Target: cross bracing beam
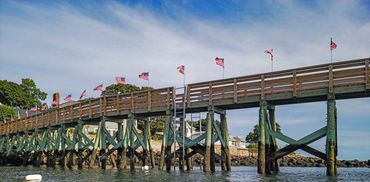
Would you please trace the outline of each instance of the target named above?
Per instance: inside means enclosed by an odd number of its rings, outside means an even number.
[[[308,146],[306,146],[310,143],[304,143],[307,142],[313,143],[313,142],[318,140],[326,135],[326,126],[309,135],[299,140],[295,140],[285,135],[280,132],[276,132],[271,130],[268,131],[270,135],[283,141],[295,147],[290,147],[293,151],[290,152],[285,154],[286,155],[298,149],[301,149],[307,152],[324,160],[326,160],[326,154]],[[268,158],[267,160],[269,161],[271,160],[275,160],[284,156],[283,154],[283,156],[277,157]],[[286,151],[288,150],[283,148],[278,151],[282,152],[280,151]],[[311,141],[310,138],[314,138]]]

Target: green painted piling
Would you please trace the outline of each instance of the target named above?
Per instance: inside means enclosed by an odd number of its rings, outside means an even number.
[[[277,126],[275,116],[275,106],[270,105],[268,108],[269,116],[269,120],[273,131],[277,132]],[[270,153],[273,153],[277,151],[278,149],[278,144],[276,138],[271,136],[270,141],[271,139],[270,148]],[[270,169],[276,173],[278,173],[280,171],[279,167],[280,165],[278,160],[277,159],[272,161],[271,160],[272,164],[270,164]]]
[[[334,98],[334,96],[330,96],[328,97],[327,106],[327,132],[326,141],[327,165],[327,175],[330,176],[336,176],[337,173],[336,168],[336,160],[335,149],[337,141],[336,140],[336,111],[335,113],[336,108],[336,104]]]
[[[223,147],[223,153],[225,162],[225,166],[227,171],[231,171],[231,159],[229,147],[229,136],[228,127],[227,123],[226,114],[221,114],[220,118],[221,120],[221,128],[222,136],[224,139],[226,144]]]
[[[163,170],[165,161],[166,153],[167,155],[166,151],[168,142],[169,129],[171,122],[172,116],[170,111],[167,111],[166,114],[165,122],[164,126],[162,142],[161,149],[160,160],[158,169],[161,170]]]
[[[211,158],[211,151],[212,133],[212,124],[214,121],[214,112],[213,110],[209,110],[208,113],[208,119],[206,127],[206,132],[205,149],[206,149],[204,157],[204,169],[203,167],[204,172],[210,172],[211,170],[211,166],[210,162]]]
[[[260,103],[259,116],[259,126],[258,145],[258,167],[257,172],[260,174],[265,174],[265,141],[266,143],[265,136],[265,121],[266,107],[266,103],[265,101],[261,101]]]

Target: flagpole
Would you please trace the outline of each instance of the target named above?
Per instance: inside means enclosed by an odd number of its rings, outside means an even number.
[[[273,56],[271,54],[271,72],[273,72]]]
[[[331,61],[331,65],[332,63],[332,36],[330,39],[330,47]]]
[[[225,69],[223,65],[223,80],[225,75],[224,73],[224,69]]]

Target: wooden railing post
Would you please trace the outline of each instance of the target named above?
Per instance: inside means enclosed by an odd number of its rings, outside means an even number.
[[[369,60],[366,60],[365,63],[365,81],[366,89],[370,89],[370,80],[369,76],[370,78],[370,73]]]
[[[107,102],[106,95],[105,94],[103,100],[104,102],[103,104],[104,108],[104,113],[103,111],[104,115],[106,115],[107,109]]]
[[[120,109],[119,108],[119,100],[120,98],[118,93],[116,96],[116,113],[119,113]]]
[[[209,101],[209,106],[211,106],[213,102],[212,99],[213,99],[212,96],[213,95],[212,90],[212,82],[209,82],[209,99],[208,97]]]
[[[297,74],[295,69],[293,72],[293,96],[296,97],[297,95],[297,75],[296,77]]]
[[[134,113],[135,109],[134,100],[134,95],[135,94],[131,93],[131,113]]]
[[[334,85],[333,80],[333,69],[332,71],[333,67],[332,65],[329,65],[329,93],[333,93],[333,86],[334,88],[333,83]]]
[[[89,103],[89,118],[93,117],[92,116],[92,103],[90,98]]]
[[[148,96],[147,100],[148,104],[147,102],[148,107],[149,108],[147,108],[150,113],[151,109],[151,91],[149,90],[147,94],[147,98]]]
[[[51,118],[50,114],[51,115],[49,110],[48,109],[46,115],[47,113],[47,122],[49,126],[50,126],[52,122]]]
[[[99,101],[99,113],[101,117],[103,115],[102,110],[102,99],[100,96]]]
[[[167,109],[170,109],[170,90],[171,89],[167,88],[167,94],[166,103]]]
[[[82,103],[80,101],[79,106],[79,119],[83,118],[82,117]]]
[[[71,105],[70,108],[70,122],[73,121],[73,105]]]
[[[261,75],[261,100],[264,100],[265,98],[265,86],[264,75]]]
[[[234,79],[233,82],[233,99],[234,103],[235,103],[239,102],[237,100],[237,88],[238,90],[237,85],[237,79]]]
[[[66,114],[65,107],[63,107],[63,123],[67,122],[66,121]]]
[[[190,95],[191,97],[190,90],[191,92],[190,85],[187,85],[186,91],[187,97],[186,96],[187,101],[186,99],[187,107],[190,107],[191,105],[191,100]]]
[[[60,123],[59,118],[60,112],[59,108],[55,110],[56,119],[56,123]]]

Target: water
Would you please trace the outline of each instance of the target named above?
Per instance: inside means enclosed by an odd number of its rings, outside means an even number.
[[[138,171],[133,174],[126,170],[109,169],[105,170],[97,169],[64,169],[59,167],[53,168],[42,167],[38,168],[30,166],[28,167],[0,167],[0,181],[23,181],[24,177],[29,174],[33,174],[37,173],[42,175],[45,182],[54,182],[58,181],[69,182],[75,181],[82,182],[109,181],[109,182],[128,181],[200,181],[300,181],[370,181],[370,168],[338,168],[339,175],[336,177],[327,177],[325,174],[325,168],[310,168],[288,167],[281,167],[281,173],[277,175],[270,175],[262,176],[257,174],[256,167],[232,167],[232,172],[226,172],[218,171],[214,173],[205,174],[197,168],[190,172],[181,172],[177,171],[168,173],[164,171],[153,170],[149,172]]]

